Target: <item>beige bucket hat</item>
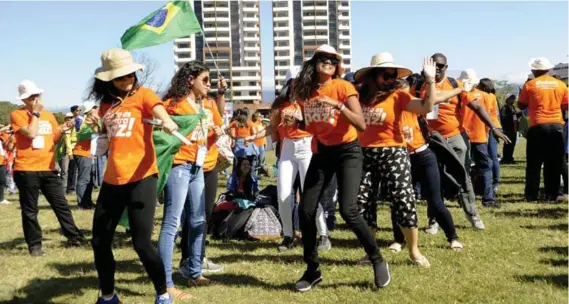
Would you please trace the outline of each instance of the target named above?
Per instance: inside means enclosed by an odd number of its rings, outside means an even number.
[[[477,76],[476,72],[472,69],[469,68],[462,71],[460,75],[457,79],[458,80],[463,82],[464,83],[468,83],[474,85],[478,84],[480,81],[480,80]]]
[[[344,73],[344,69],[342,65],[343,63],[343,59],[341,54],[337,52],[335,48],[329,45],[325,44],[324,44],[320,46],[314,51],[314,52],[312,57],[308,60],[310,60],[316,56],[317,54],[321,53],[335,56],[339,61],[338,64],[336,71],[336,74],[341,75]]]
[[[412,71],[400,65],[395,64],[394,58],[390,53],[386,52],[382,52],[377,54],[372,57],[369,67],[364,68],[360,69],[354,74],[354,78],[356,82],[360,82],[361,79],[367,75],[370,71],[374,69],[385,68],[392,68],[397,69],[397,74],[398,72],[397,78],[404,78],[412,74]]]
[[[137,71],[144,71],[144,65],[134,62],[132,55],[128,51],[121,49],[117,48],[113,48],[106,51],[102,54],[101,59],[102,66],[98,68],[95,72],[95,78],[107,82],[117,78],[123,76],[130,74]]]
[[[549,60],[548,58],[544,57],[537,57],[535,58],[531,58],[528,63],[529,67],[533,70],[549,70],[553,68],[554,66]]]
[[[18,91],[19,95],[18,98],[19,100],[23,100],[33,95],[39,94],[43,94],[44,90],[38,87],[33,81],[27,80],[23,80],[18,86]]]

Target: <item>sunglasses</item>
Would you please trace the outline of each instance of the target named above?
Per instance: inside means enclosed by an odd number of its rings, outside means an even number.
[[[436,67],[437,69],[441,70],[446,68],[448,66],[445,64],[438,64],[437,62]]]
[[[118,82],[122,81],[132,78],[134,78],[135,74],[136,73],[132,73],[127,75],[126,75],[113,79],[113,81],[120,81]]]
[[[396,69],[380,69],[380,76],[381,74],[384,79],[396,79],[398,74]]]
[[[204,77],[200,80],[204,83],[202,84],[206,84],[210,83],[210,79],[209,76],[205,76],[207,77]]]
[[[316,57],[317,62],[322,63],[327,63],[328,61],[333,65],[334,65],[338,64],[339,60],[336,58],[331,58],[327,56],[323,55]]]

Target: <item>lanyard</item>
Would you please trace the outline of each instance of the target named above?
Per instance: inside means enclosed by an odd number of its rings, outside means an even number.
[[[193,109],[195,113],[199,115],[204,114],[204,111],[203,102],[199,102],[199,108],[196,103],[196,102],[187,97],[186,99],[191,108]],[[204,126],[204,121],[202,116],[199,123],[201,131],[201,136],[202,134],[203,138],[198,138],[198,140],[203,140],[207,142],[207,134],[206,130],[207,130]]]

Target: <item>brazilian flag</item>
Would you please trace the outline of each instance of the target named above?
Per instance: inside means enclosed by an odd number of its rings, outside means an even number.
[[[188,36],[201,31],[201,27],[192,9],[190,1],[173,1],[168,3],[164,6],[148,15],[138,23],[127,30],[121,38],[122,48],[128,50],[137,49],[162,44],[177,38]]]
[[[160,195],[165,186],[173,164],[174,157],[181,147],[183,143],[176,137],[161,130],[157,129],[153,131],[153,137],[159,172],[157,190],[157,194]],[[206,116],[202,109],[199,114],[179,115],[171,115],[172,120],[178,125],[179,131],[183,136],[187,137],[190,133],[198,124],[200,120]],[[129,229],[128,215],[125,208],[120,220],[119,224]]]

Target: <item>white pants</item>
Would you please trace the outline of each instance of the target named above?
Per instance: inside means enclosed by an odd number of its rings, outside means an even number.
[[[278,191],[279,212],[283,226],[283,232],[284,236],[293,237],[293,206],[295,202],[296,193],[292,190],[297,174],[299,174],[302,189],[310,161],[312,156],[311,146],[312,136],[299,139],[294,139],[284,138],[282,145],[282,149],[278,167],[277,187]],[[322,206],[319,203],[316,218],[316,225],[320,236],[329,236]]]

